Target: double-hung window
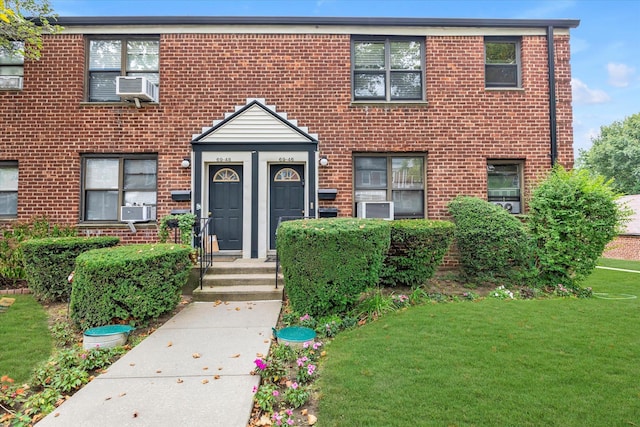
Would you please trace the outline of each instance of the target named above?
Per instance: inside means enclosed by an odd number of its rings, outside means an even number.
[[[0,217],[17,217],[18,186],[18,162],[6,161],[4,162],[0,162]]]
[[[357,202],[394,201],[394,218],[425,218],[425,155],[373,155],[363,154],[354,156],[355,184],[355,190],[354,199],[357,207]]]
[[[352,87],[354,100],[391,101],[424,101],[424,39],[376,38],[353,38],[352,43]]]
[[[83,220],[88,221],[118,221],[120,217],[120,206],[150,206],[155,208],[157,199],[157,155],[114,155],[112,156],[87,156],[83,158],[83,179],[82,192]]]
[[[490,88],[517,88],[521,87],[520,39],[511,37],[485,37],[485,87]]]
[[[123,38],[109,38],[89,39],[88,44],[88,90],[87,99],[91,102],[115,102],[120,101],[120,97],[116,94],[116,76],[138,76],[145,77],[152,83],[159,85],[159,40],[155,38],[141,38],[125,37]]]
[[[0,47],[0,90],[18,90],[22,89],[23,85],[24,55],[23,57],[22,50],[25,43],[15,41],[10,43],[10,47],[8,46],[4,48]]]

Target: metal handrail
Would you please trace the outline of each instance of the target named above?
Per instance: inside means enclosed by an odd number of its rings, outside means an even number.
[[[213,261],[213,234],[207,232],[212,218],[211,216],[205,218],[201,218],[196,223],[194,227],[195,245],[199,249],[200,261],[200,276],[199,281],[201,291],[203,286],[203,279],[207,272]]]

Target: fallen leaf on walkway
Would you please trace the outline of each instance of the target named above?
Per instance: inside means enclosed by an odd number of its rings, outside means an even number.
[[[177,381],[177,383],[183,383],[184,381],[180,378],[178,378]]]
[[[261,358],[265,357],[264,356],[263,353],[258,352],[257,354],[256,352],[256,357]]]
[[[113,398],[109,396],[110,397],[105,398],[105,401],[111,400]]]
[[[216,300],[213,305],[215,307],[220,306],[218,305],[222,304],[222,301],[218,300]]]
[[[269,343],[270,340],[264,340],[263,342],[265,343]]]
[[[125,392],[123,392],[119,394],[119,397],[122,397],[126,395],[128,393]]]
[[[138,412],[137,411],[133,413],[133,418],[137,418],[138,416]]]
[[[56,413],[55,412],[54,417],[59,417],[60,413],[58,413],[60,412]]]
[[[203,367],[203,371],[204,369],[205,371],[209,369],[208,367]]]
[[[133,366],[131,367],[135,366],[135,363],[130,363],[129,366]]]
[[[307,423],[308,421],[309,426],[315,425],[317,422],[317,417],[309,413]]]
[[[231,356],[229,357],[231,358],[239,358],[240,356],[240,354],[235,354]]]
[[[236,307],[235,309],[236,311],[240,311],[242,309],[240,307]]]
[[[214,380],[216,380],[220,379],[220,375],[216,375],[212,378],[214,378]]]
[[[162,371],[161,370],[157,370],[156,373],[161,373]]]
[[[306,409],[302,409],[301,411],[301,415],[306,416],[307,416],[308,412],[308,410]]]
[[[254,376],[256,375],[256,372],[253,370],[249,372],[249,375]]]
[[[208,379],[204,379],[200,382],[202,382],[202,384],[206,384],[210,382],[209,381]]]
[[[223,370],[223,367],[219,367],[217,368],[218,370],[219,371]]]
[[[167,347],[172,347],[172,343],[170,340],[167,344]]]
[[[198,353],[193,353],[192,356],[195,359],[199,358],[202,356]]]
[[[229,305],[230,303],[227,301],[224,302],[225,305]]]

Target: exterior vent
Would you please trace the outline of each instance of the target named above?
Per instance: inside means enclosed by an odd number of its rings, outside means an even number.
[[[118,76],[116,79],[116,94],[125,100],[138,99],[142,101],[154,102],[158,102],[158,87],[153,83],[144,77],[136,77]]]
[[[380,202],[358,202],[357,207],[358,218],[372,218],[390,220],[394,220],[394,202],[390,201],[384,201]]]
[[[515,214],[520,214],[521,212],[520,202],[512,201],[502,201],[498,202],[490,202],[501,207],[505,209],[510,213]]]
[[[154,213],[151,206],[121,206],[121,222],[142,222],[151,220],[155,219],[154,217]]]
[[[0,90],[21,90],[23,87],[23,76],[9,76],[5,75],[0,77]]]

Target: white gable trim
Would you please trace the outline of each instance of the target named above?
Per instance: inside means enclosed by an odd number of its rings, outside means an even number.
[[[225,119],[214,122],[212,127],[202,129],[202,133],[193,136],[194,143],[312,143],[317,143],[317,135],[309,134],[307,127],[298,127],[296,120],[288,120],[286,113],[277,113],[275,107],[265,105],[264,99],[249,98],[246,105],[236,107],[236,111],[225,115]]]

